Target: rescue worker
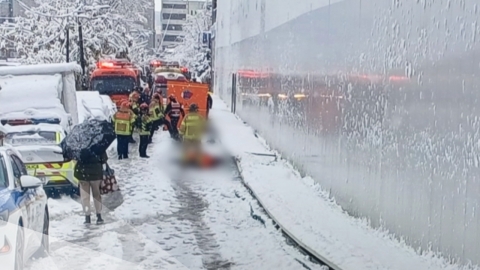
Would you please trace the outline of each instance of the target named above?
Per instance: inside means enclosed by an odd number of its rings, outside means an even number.
[[[138,117],[139,113],[139,105],[140,94],[136,88],[130,95],[129,97],[130,105],[131,105],[130,107],[133,113]],[[129,139],[129,143],[136,143],[136,142],[133,138],[133,131],[135,127],[135,125],[132,125],[132,132]]]
[[[169,97],[169,101],[170,101],[166,108],[165,113],[165,115],[169,116],[170,120],[171,137],[176,140],[179,140],[178,126],[179,120],[180,122],[180,117],[185,117],[185,112],[181,105],[177,100],[174,95],[170,95]]]
[[[151,98],[151,92],[149,87],[147,86],[146,86],[143,91],[141,95],[140,94],[140,99],[139,103],[141,104],[143,103],[150,104]]]
[[[182,137],[183,141],[184,151],[184,158],[186,161],[190,161],[192,157],[196,162],[201,162],[201,140],[202,136],[206,129],[206,121],[198,112],[199,108],[197,104],[191,104],[189,108],[189,112],[182,121],[180,128],[180,133]]]
[[[132,127],[136,119],[136,117],[130,109],[130,105],[128,101],[126,101],[121,104],[119,111],[115,113],[114,118],[113,116],[114,129],[117,136],[117,149],[118,159],[128,159],[128,150],[129,140],[132,132]]]
[[[150,141],[151,141],[153,134],[156,130],[158,130],[165,125],[170,134],[172,135],[172,129],[170,126],[170,122],[167,121],[164,114],[164,110],[163,99],[160,94],[154,94],[152,101],[152,104],[155,104],[153,109],[155,114],[154,117],[156,120],[153,125],[152,130]]]
[[[149,143],[152,143],[153,135],[154,133],[157,129],[158,123],[163,114],[163,112],[160,107],[159,100],[155,98],[154,97],[149,105],[149,113],[152,120],[152,123],[150,132]],[[155,94],[155,97],[157,97],[157,94]]]
[[[211,92],[209,90],[207,97],[207,105],[206,116],[207,120],[209,116],[209,112],[213,105],[213,100],[211,96]]]
[[[140,105],[140,114],[138,119],[140,127],[139,133],[140,137],[139,150],[139,156],[142,158],[149,158],[149,157],[146,153],[147,147],[148,147],[151,128],[152,122],[152,118],[149,113],[149,105],[145,103],[144,103]]]

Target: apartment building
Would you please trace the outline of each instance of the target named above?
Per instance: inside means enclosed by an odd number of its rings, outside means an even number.
[[[182,38],[184,37],[184,33],[183,29],[188,15],[193,15],[197,14],[199,10],[204,9],[208,1],[192,0],[163,0],[162,3],[161,17],[162,31],[161,38],[157,42],[158,46],[163,48],[162,49],[174,47],[182,42]]]

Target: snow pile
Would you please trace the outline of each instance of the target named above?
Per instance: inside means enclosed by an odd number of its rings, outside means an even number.
[[[347,270],[368,269],[420,269],[425,270],[432,269],[467,269],[460,266],[448,264],[446,260],[428,254],[420,256],[411,248],[396,240],[390,235],[384,232],[372,229],[367,222],[349,216],[310,178],[303,178],[286,161],[278,160],[265,144],[258,139],[254,131],[234,115],[230,113],[225,104],[215,96],[211,113],[212,122],[217,126],[222,143],[234,154],[240,158],[240,166],[245,183],[250,186],[262,204],[279,223],[305,245],[341,269]]]

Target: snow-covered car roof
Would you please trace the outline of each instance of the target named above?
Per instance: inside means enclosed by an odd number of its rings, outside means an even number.
[[[55,108],[57,107],[64,108],[60,101],[61,94],[63,90],[62,85],[62,77],[59,73],[54,75],[37,75],[11,76],[0,76],[0,113],[15,112],[31,108],[42,109]]]
[[[22,159],[22,156],[19,150],[12,146],[8,144],[3,144],[5,145],[0,145],[0,153],[4,153],[4,155],[7,151],[11,151],[20,158]]]
[[[11,125],[1,126],[0,124],[0,128],[5,128],[7,132],[6,133],[24,132],[31,131],[41,131],[54,132],[58,132],[62,133],[64,132],[64,128],[60,125],[53,124],[49,124],[41,123],[42,124],[34,125],[27,125],[9,126]]]
[[[77,107],[79,115],[79,122],[83,122],[86,119],[91,117],[103,119],[108,120],[112,115],[112,111],[107,102],[113,103],[109,97],[106,103],[106,99],[100,95],[98,91],[77,91]]]
[[[62,92],[62,77],[59,73],[52,75],[0,76],[0,119],[26,119],[34,117],[39,118],[59,118],[67,126],[68,120],[68,115],[63,106],[60,100]]]
[[[100,95],[104,103],[107,107],[108,108],[111,115],[109,116],[113,116],[117,110],[117,106],[116,105],[108,95]]]

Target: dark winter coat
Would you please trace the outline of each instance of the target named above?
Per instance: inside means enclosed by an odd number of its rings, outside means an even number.
[[[82,161],[83,162],[78,161],[75,167],[74,173],[74,177],[81,181],[94,181],[103,179],[103,164],[107,163],[108,157],[105,152],[101,158],[93,158],[93,156],[90,160]]]
[[[140,97],[139,104],[145,103],[149,105],[151,101],[150,92],[149,94],[145,93],[142,93]]]

